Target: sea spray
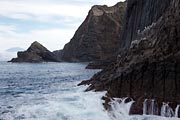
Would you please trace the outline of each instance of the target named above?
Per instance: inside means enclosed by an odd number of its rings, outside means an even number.
[[[162,107],[161,108],[161,116],[166,117],[174,117],[174,115],[175,115],[173,110],[169,105],[169,103],[163,103]]]
[[[115,98],[109,103],[110,105],[109,115],[111,119],[112,120],[117,120],[121,118],[126,119],[128,120],[129,114],[130,109],[134,101],[132,99],[128,102],[125,101],[130,98]]]
[[[153,98],[151,101],[151,105],[150,110],[151,108],[150,113],[152,115],[156,114],[155,113],[155,100]]]
[[[143,103],[143,115],[158,115],[158,108],[155,100],[153,99],[145,99]]]
[[[158,113],[159,110],[157,105],[154,99],[145,99],[143,103],[143,115],[159,115],[159,111]],[[167,103],[163,102],[161,107],[160,110],[160,116],[165,117],[177,117],[178,119],[178,114],[180,105],[177,106],[174,112],[173,110],[169,105],[169,103]]]
[[[113,98],[110,103],[109,102],[110,108],[108,114],[109,114],[110,120],[180,120],[179,118],[171,117],[172,118],[168,117],[165,117],[161,116],[151,115],[149,115],[153,113],[152,112],[153,110],[155,114],[157,112],[157,108],[154,106],[156,106],[155,103],[156,103],[154,99],[145,99],[143,103],[143,109],[144,115],[129,115],[129,111],[130,111],[132,105],[135,101],[131,100],[133,99],[125,98]],[[149,110],[151,111],[148,111],[148,106],[150,108]],[[130,102],[127,102],[128,101]]]
[[[147,113],[147,100],[149,99],[145,99],[143,103],[143,115],[146,115]]]
[[[94,91],[88,92],[84,92],[84,91],[86,87],[84,87],[80,86],[80,87],[71,86],[72,84],[70,85],[64,85],[64,87],[72,87],[72,90],[66,91],[60,91],[57,93],[48,94],[43,96],[46,99],[42,99],[41,104],[24,105],[19,108],[18,109],[16,113],[16,118],[19,117],[29,120],[29,119],[40,120],[101,120],[101,118],[104,118],[104,120],[110,120],[108,115],[104,109],[102,104],[101,97],[106,94],[103,92],[92,92]]]
[[[178,116],[179,110],[180,105],[177,105],[176,109],[175,110],[175,117],[178,118],[179,114]]]

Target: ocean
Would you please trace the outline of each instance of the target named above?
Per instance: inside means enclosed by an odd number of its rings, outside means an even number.
[[[91,70],[85,69],[86,63],[14,63],[0,62],[0,120],[180,120],[177,118],[169,118],[161,117],[150,115],[135,115],[131,116],[127,114],[132,103],[133,102],[127,103],[119,102],[119,99],[116,99],[110,103],[113,109],[109,112],[105,110],[102,104],[104,101],[101,100],[101,97],[107,92],[92,92],[94,91],[86,92],[83,91],[88,87],[86,86],[77,86],[82,80],[86,80],[92,77],[96,73],[101,70]]]

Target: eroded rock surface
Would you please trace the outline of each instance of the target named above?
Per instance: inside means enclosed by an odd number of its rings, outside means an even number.
[[[126,7],[126,2],[121,2],[119,3],[118,3],[114,6],[110,7],[97,5],[93,6],[89,13],[87,17],[80,27],[79,27],[74,36],[69,43],[67,43],[62,51],[62,60],[67,61],[73,62],[84,61],[93,61],[104,60],[116,54],[117,53],[119,36],[122,26],[125,11]]]

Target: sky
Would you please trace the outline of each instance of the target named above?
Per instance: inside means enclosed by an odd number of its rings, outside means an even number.
[[[32,42],[37,41],[39,42],[52,51],[62,49],[64,45],[70,41],[74,34],[77,29],[84,20],[88,13],[88,12],[93,5],[106,5],[111,6],[115,4],[121,0],[0,0],[0,53],[5,50],[11,48],[16,47],[20,47],[24,49],[28,48]]]

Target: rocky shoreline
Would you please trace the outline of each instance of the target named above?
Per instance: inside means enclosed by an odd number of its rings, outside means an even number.
[[[180,105],[180,0],[127,0],[127,2],[121,2],[112,7],[102,6],[93,6],[85,20],[76,32],[74,36],[68,44],[66,44],[63,50],[51,52],[44,47],[40,43],[35,42],[29,47],[27,51],[21,52],[18,53],[18,58],[11,59],[11,62],[43,62],[41,61],[50,62],[48,61],[59,62],[63,61],[72,62],[77,62],[96,61],[88,65],[87,68],[103,68],[103,70],[93,76],[90,80],[83,81],[78,85],[90,85],[86,91],[94,90],[97,91],[107,91],[107,95],[101,99],[105,100],[104,107],[109,110],[109,101],[114,97],[122,98],[124,97],[128,97],[127,102],[132,99],[135,101],[131,107],[130,114],[145,114],[161,115],[160,109],[168,107],[171,107],[174,112],[178,105]],[[150,108],[153,104],[154,107],[149,111],[145,111],[143,107],[146,103],[146,108]],[[164,117],[173,117],[173,114],[165,114]],[[177,117],[180,117],[180,111],[177,111]]]
[[[136,26],[136,22],[143,22],[143,20],[138,19],[139,14],[145,14],[149,14],[150,10],[160,9],[158,8],[154,8],[153,4],[159,4],[161,0],[152,1],[152,4],[148,3],[151,1],[140,0],[138,2],[134,0],[128,0],[128,6],[126,16],[125,32],[122,33],[125,39],[120,39],[124,47],[122,47],[118,56],[116,62],[110,65],[105,69],[101,72],[95,75],[92,79],[80,84],[87,84],[91,85],[87,89],[87,91],[91,90],[102,91],[107,90],[107,97],[120,97],[118,98],[126,97],[133,98],[135,101],[131,109],[130,114],[143,114],[143,104],[146,99],[150,100],[150,101],[154,100],[155,111],[153,115],[160,115],[161,113],[159,112],[164,102],[169,104],[175,112],[176,107],[180,104],[180,67],[180,48],[179,50],[180,42],[180,0],[168,0],[164,1],[160,11],[156,11],[156,14],[150,14],[153,19],[153,15],[157,16],[158,13],[159,19],[150,20],[151,24],[143,30],[138,31],[138,33],[134,33],[136,31],[132,30],[132,25]],[[139,12],[135,14],[134,13],[138,11],[143,5],[143,4],[148,5],[151,9]],[[132,31],[133,36],[137,37],[131,37],[131,39],[127,36],[130,36],[127,27],[131,26],[129,30]],[[137,26],[137,30],[142,26]],[[136,9],[137,11],[132,11],[132,9]],[[132,23],[133,21],[137,19],[137,21]],[[104,106],[108,106],[108,103]],[[108,101],[108,99],[105,100]]]

